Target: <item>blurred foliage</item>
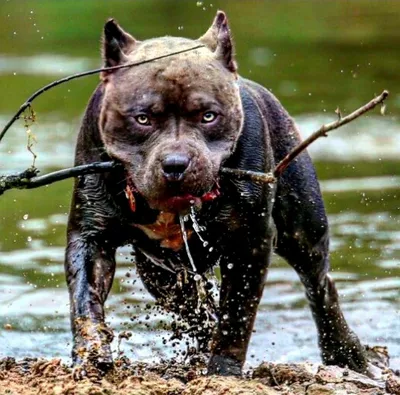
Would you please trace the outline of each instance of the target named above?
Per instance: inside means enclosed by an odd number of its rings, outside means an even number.
[[[200,36],[209,26],[217,9],[222,9],[227,12],[236,43],[237,55],[241,74],[262,83],[277,93],[291,113],[333,111],[338,104],[343,109],[351,109],[360,105],[384,88],[390,89],[398,84],[398,71],[400,67],[400,59],[396,54],[399,42],[398,18],[400,14],[400,1],[375,1],[358,0],[348,1],[275,1],[231,0],[206,2],[200,7],[196,1],[156,0],[123,1],[87,0],[78,2],[70,0],[2,0],[0,4],[0,35],[2,39],[1,52],[21,56],[45,53],[55,53],[94,59],[94,65],[100,65],[100,40],[103,23],[108,17],[114,17],[139,40],[161,35],[183,35],[195,38]],[[97,81],[95,76],[71,84],[68,88],[60,87],[58,95],[68,97],[67,101],[47,97],[47,102],[43,102],[43,111],[58,110],[63,105],[63,114],[77,115]],[[0,108],[10,113],[30,92],[52,78],[24,77],[3,74],[0,78],[0,87],[13,94],[0,96]],[[388,111],[399,112],[400,100],[392,96]]]

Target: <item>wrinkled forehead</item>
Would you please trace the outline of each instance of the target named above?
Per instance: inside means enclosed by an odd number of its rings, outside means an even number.
[[[234,75],[225,69],[208,48],[203,47],[195,50],[168,57],[120,71],[113,87],[123,96],[163,98],[171,100],[190,96],[190,100],[202,97],[213,97],[217,100],[224,102],[231,95],[237,95],[237,84]],[[185,39],[167,37],[159,39],[149,40],[142,43],[129,55],[129,62],[138,62],[199,45],[197,41]]]
[[[193,57],[200,57],[204,59],[208,58],[212,60],[213,52],[208,49],[205,45],[195,40],[185,38],[165,36],[167,37],[163,37],[155,38],[139,42],[135,46],[133,51],[128,55],[129,61],[133,62],[146,60],[176,52],[185,51],[197,47],[201,47],[192,51],[181,53],[183,54],[175,55],[182,58]]]

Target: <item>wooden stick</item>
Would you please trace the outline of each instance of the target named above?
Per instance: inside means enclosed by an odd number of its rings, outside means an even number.
[[[3,129],[0,134],[0,143],[3,138],[8,130],[12,125],[28,107],[30,107],[33,101],[39,96],[45,92],[59,85],[75,79],[99,73],[105,71],[113,71],[119,69],[127,68],[144,64],[148,63],[168,57],[201,48],[206,45],[197,45],[197,46],[152,58],[143,61],[130,63],[111,67],[101,68],[96,69],[68,76],[61,79],[55,81],[41,88],[31,95],[21,106],[14,116],[8,122]]]
[[[282,159],[274,169],[273,174],[275,177],[279,177],[282,173],[292,161],[312,143],[316,140],[321,137],[327,137],[327,133],[344,125],[354,120],[362,115],[367,112],[371,110],[381,103],[388,97],[389,93],[386,89],[381,94],[373,99],[368,103],[356,110],[350,114],[342,118],[340,117],[337,121],[329,123],[324,125],[320,128],[291,151]]]
[[[336,129],[350,122],[371,110],[388,97],[389,93],[385,90],[382,94],[376,97],[368,103],[350,114],[334,122],[324,125],[285,156],[285,157],[275,168],[272,174],[239,169],[221,168],[221,173],[225,175],[232,176],[238,179],[244,179],[259,183],[275,183],[277,179],[292,161],[312,143],[322,136],[326,136],[329,131]],[[0,196],[8,189],[28,189],[35,188],[46,185],[72,177],[76,177],[87,174],[100,173],[112,171],[120,166],[117,162],[110,161],[108,162],[97,162],[90,164],[65,169],[41,176],[37,176],[38,170],[34,168],[28,169],[18,174],[6,176],[0,176]]]
[[[243,180],[250,180],[257,183],[276,183],[276,177],[271,173],[267,173],[257,172],[248,170],[234,169],[222,167],[220,171],[223,174],[234,176],[236,179]]]
[[[39,171],[34,168],[30,168],[20,173],[7,176],[0,176],[0,196],[7,190],[12,189],[30,189],[39,187],[69,178],[76,177],[88,174],[101,173],[112,171],[120,166],[118,163],[111,161],[107,162],[96,162],[91,164],[83,165],[64,169],[40,176],[37,175]]]

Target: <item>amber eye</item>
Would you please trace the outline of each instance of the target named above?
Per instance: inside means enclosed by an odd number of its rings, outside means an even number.
[[[217,118],[217,114],[215,112],[209,111],[205,113],[204,113],[202,117],[202,123],[208,123],[212,122]]]
[[[150,125],[150,122],[149,117],[143,114],[141,114],[135,117],[135,118],[138,123],[142,125]]]

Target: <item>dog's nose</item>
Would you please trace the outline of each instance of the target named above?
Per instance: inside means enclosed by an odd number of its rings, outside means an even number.
[[[188,167],[190,163],[190,158],[185,154],[176,153],[174,154],[170,154],[166,156],[162,162],[162,169],[165,177],[170,181],[180,181],[182,178],[184,173]]]

